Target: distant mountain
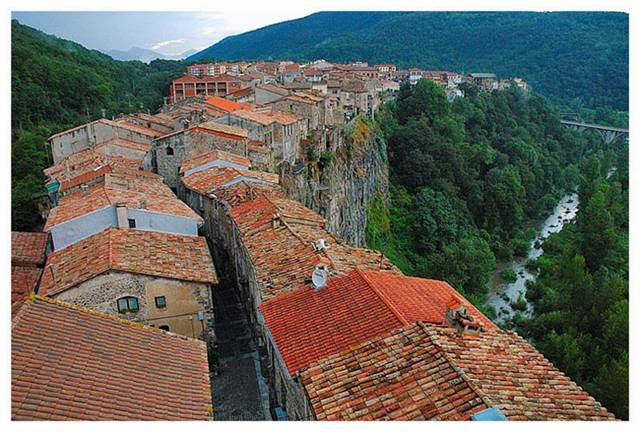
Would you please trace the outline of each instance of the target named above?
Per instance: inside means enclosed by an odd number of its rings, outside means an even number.
[[[175,55],[166,55],[153,50],[139,47],[133,47],[127,50],[111,50],[105,53],[116,60],[125,61],[138,60],[147,63],[157,59],[172,60],[181,60],[198,52],[194,49],[190,49],[182,53]]]
[[[127,50],[111,50],[105,53],[114,59],[122,61],[138,60],[147,63],[153,60],[158,59],[165,59],[165,56],[163,54],[156,52],[152,50],[139,47],[133,47]]]
[[[395,62],[401,67],[415,66],[431,69],[445,69],[463,71],[492,71],[503,77],[522,76],[537,90],[557,101],[568,102],[576,98],[588,106],[609,105],[622,110],[628,110],[628,15],[623,13],[585,12],[554,12],[546,13],[524,12],[321,12],[303,18],[276,24],[238,35],[228,37],[186,59],[192,61],[208,58],[229,60],[284,59],[308,60],[322,58],[331,61],[363,60],[372,63]]]

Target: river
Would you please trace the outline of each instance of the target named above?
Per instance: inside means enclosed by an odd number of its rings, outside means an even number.
[[[532,307],[526,300],[526,282],[535,278],[535,275],[528,271],[525,266],[527,260],[538,258],[543,252],[542,248],[535,246],[539,244],[551,234],[559,232],[565,224],[574,219],[577,213],[579,200],[576,192],[564,196],[558,203],[552,212],[538,228],[538,233],[530,243],[528,256],[524,258],[517,258],[511,262],[499,264],[490,281],[490,290],[486,304],[494,307],[497,313],[496,322],[503,323],[514,316],[516,311],[513,307],[520,297],[524,300],[525,310],[519,311],[526,316],[532,316]],[[507,268],[511,268],[517,275],[518,279],[512,283],[503,283],[500,273]]]

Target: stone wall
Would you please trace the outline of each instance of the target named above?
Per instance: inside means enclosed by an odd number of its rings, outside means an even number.
[[[54,296],[59,300],[86,307],[126,319],[158,327],[168,325],[171,332],[212,342],[216,339],[213,330],[213,312],[210,285],[206,284],[182,281],[143,275],[110,271],[102,274]],[[138,299],[139,310],[135,312],[119,313],[116,300],[126,296],[132,296]],[[167,305],[164,309],[156,307],[155,300],[156,296],[165,296]],[[199,321],[198,312],[202,312],[204,320]]]
[[[321,161],[307,163],[306,169],[301,174],[293,174],[290,166],[283,166],[281,172],[281,183],[287,195],[318,212],[327,220],[327,229],[342,238],[352,246],[361,247],[365,244],[365,232],[367,220],[367,208],[378,190],[386,197],[388,189],[388,166],[386,162],[386,151],[382,143],[378,141],[370,126],[366,126],[364,134],[356,133],[356,139],[347,138],[345,128],[338,128],[322,136],[316,135],[312,144],[316,157],[320,158],[323,151],[332,152],[332,161],[324,167]],[[347,128],[352,128],[354,124],[352,120]]]
[[[221,150],[247,157],[247,139],[240,140],[203,132],[193,131],[185,131],[155,140],[152,145],[153,159],[153,170],[162,176],[166,184],[172,188],[176,188],[179,181],[179,168],[186,158],[194,152],[204,153],[209,150]]]

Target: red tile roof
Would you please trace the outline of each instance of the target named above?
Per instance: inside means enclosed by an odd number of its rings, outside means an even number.
[[[420,323],[413,323],[399,329],[362,343],[342,352],[328,357],[302,371],[301,380],[308,394],[316,419],[325,420],[467,420],[473,414],[489,407],[463,375],[437,347]]]
[[[181,180],[186,187],[199,193],[205,195],[214,189],[223,186],[227,183],[237,179],[243,178],[254,179],[259,181],[277,184],[279,179],[278,174],[247,170],[243,170],[227,167],[219,167],[215,166],[188,175],[181,178]]]
[[[88,187],[87,191],[78,191],[67,195],[61,198],[59,204],[50,211],[44,230],[48,231],[53,227],[69,220],[79,217],[96,210],[118,204],[125,204],[128,208],[143,209],[154,212],[169,214],[195,219],[198,224],[202,223],[202,218],[174,195],[170,188],[158,178],[150,178],[132,173],[111,173],[105,175],[105,182]]]
[[[12,265],[25,266],[42,266],[45,261],[45,255],[48,238],[48,233],[38,232],[20,232],[12,231],[11,236],[11,259]]]
[[[233,111],[240,110],[251,110],[251,106],[246,104],[239,103],[231,100],[219,97],[213,97],[206,99],[206,103],[211,106],[215,108],[228,113]]]
[[[297,371],[320,359],[377,336],[386,331],[394,330],[416,320],[439,324],[444,322],[448,302],[453,296],[466,306],[472,316],[481,321],[488,330],[498,328],[446,282],[416,278],[376,271],[356,269],[342,276],[329,278],[327,287],[317,290],[310,286],[304,286],[271,299],[259,306],[271,334],[289,371],[293,375]]]
[[[179,131],[164,135],[159,139],[163,139],[177,134],[196,133],[205,133],[223,137],[236,140],[246,140],[248,135],[246,130],[233,126],[217,123],[214,121],[208,121],[210,122],[201,123],[184,130]]]
[[[21,266],[17,266],[13,265],[11,269],[11,302],[13,303],[22,299],[29,294],[34,292],[40,278],[43,268],[27,266],[29,267]]]
[[[247,158],[228,152],[217,150],[213,150],[205,153],[191,156],[182,163],[179,171],[181,174],[186,171],[216,160],[222,160],[231,162],[237,164],[246,166],[247,168],[251,166],[251,161]]]
[[[511,420],[613,420],[614,416],[560,371],[539,352],[521,337],[512,331],[497,331],[481,332],[479,337],[470,338],[461,336],[454,328],[438,326],[425,326],[426,330],[434,341],[456,367],[463,371],[469,381],[479,393],[496,406]]]
[[[301,372],[301,378],[318,419],[369,420],[389,419],[404,420],[422,419],[445,420],[461,420],[488,407],[496,407],[510,420],[613,420],[614,416],[555,367],[528,343],[514,332],[498,330],[484,331],[474,337],[466,337],[453,328],[417,322],[321,360]]]
[[[12,321],[11,396],[11,420],[212,420],[212,406],[206,343],[47,298],[35,297],[26,300],[16,309]]]
[[[213,262],[206,242],[203,237],[187,236],[132,229],[109,228],[101,232],[78,242],[49,254],[42,279],[39,294],[54,295],[110,270],[121,272],[147,275],[173,279],[205,283],[217,283]]]
[[[100,123],[112,126],[130,130],[141,134],[146,135],[152,138],[156,138],[162,134],[152,129],[141,126],[131,124],[127,122],[123,119],[120,119],[115,121],[104,118],[102,118],[86,124],[77,126],[73,128],[62,131],[50,136],[47,140],[50,140],[81,129],[93,124]]]
[[[394,272],[398,271],[384,256],[374,251],[350,247],[342,242],[324,229],[325,221],[321,216],[298,202],[286,198],[280,190],[266,189],[256,191],[249,200],[240,200],[236,206],[231,209],[230,214],[242,236],[242,240],[255,267],[260,286],[262,300],[266,300],[304,284],[309,279],[319,255],[324,256],[331,260],[335,272],[345,272],[355,267],[374,269],[381,269]],[[330,247],[322,251],[315,251],[311,243],[320,239],[326,239]],[[220,199],[221,193],[215,192]]]

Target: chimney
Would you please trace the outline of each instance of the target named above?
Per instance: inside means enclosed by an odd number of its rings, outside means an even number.
[[[321,238],[314,242],[312,242],[312,248],[317,252],[321,251],[327,248],[328,248],[328,243],[325,239]]]
[[[88,185],[86,184],[82,184],[81,183],[80,188],[82,192],[83,196],[87,196],[89,193],[88,189]]]
[[[471,335],[480,333],[482,330],[482,324],[469,314],[465,306],[456,298],[452,296],[447,305],[447,308],[445,320],[446,325],[453,327],[462,335]]]
[[[127,209],[124,203],[117,203],[116,206],[117,226],[120,228],[128,228],[128,218]]]
[[[279,214],[275,214],[272,219],[272,228],[275,229],[279,227],[281,225],[280,216]]]

